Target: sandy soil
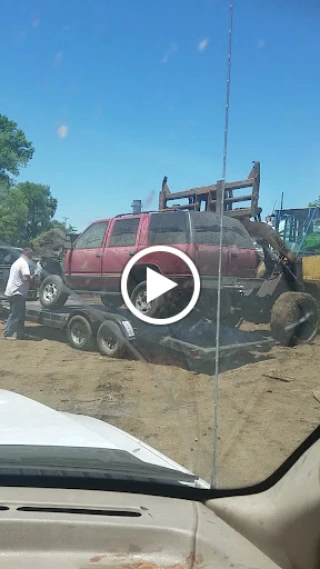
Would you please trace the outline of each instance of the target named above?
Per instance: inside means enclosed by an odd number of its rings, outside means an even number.
[[[32,325],[32,330],[42,341],[8,342],[0,339],[0,388],[22,393],[59,410],[88,414],[109,422],[128,431],[210,481],[212,467],[214,388],[214,378],[208,374],[191,372],[175,366],[148,364],[137,361],[107,359],[96,352],[79,352],[70,348],[61,333]],[[276,347],[264,354],[251,354],[241,361],[234,358],[225,365],[219,379],[217,468],[219,487],[237,486],[260,481],[269,475],[319,423],[320,411],[319,394],[320,336],[314,344],[291,349]]]

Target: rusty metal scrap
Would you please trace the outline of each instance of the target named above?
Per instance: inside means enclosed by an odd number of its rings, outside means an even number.
[[[232,182],[225,182],[224,187],[224,206],[225,214],[230,216],[239,218],[246,217],[256,217],[260,215],[262,209],[258,207],[260,182],[260,162],[255,162],[250,172],[248,178]],[[164,177],[161,190],[159,196],[159,209],[164,210],[170,207],[168,203],[174,200],[184,199],[188,199],[188,204],[174,206],[174,209],[188,209],[200,211],[202,205],[204,202],[204,209],[210,211],[219,212],[221,207],[222,195],[222,181],[220,180],[215,184],[210,185],[177,192],[171,192],[168,185],[168,178]],[[239,204],[242,202],[250,202],[250,206],[243,208],[233,208],[234,204]],[[250,188],[252,192],[240,195],[235,194],[236,191],[242,190]]]
[[[261,223],[253,222],[247,218],[242,220],[243,225],[247,230],[251,237],[255,239],[260,239],[264,241],[274,249],[279,252],[280,256],[287,258],[290,262],[295,262],[297,258],[296,254],[291,251],[291,250],[281,238],[279,234],[270,226],[266,223],[260,222]]]

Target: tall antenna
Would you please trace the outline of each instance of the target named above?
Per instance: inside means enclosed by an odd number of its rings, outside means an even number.
[[[217,487],[217,462],[218,420],[218,405],[219,383],[219,359],[220,337],[220,317],[221,307],[222,261],[223,227],[223,219],[225,192],[225,188],[227,161],[228,140],[229,118],[230,91],[231,71],[232,40],[233,22],[233,0],[229,0],[229,17],[228,48],[227,71],[226,93],[225,116],[222,172],[221,191],[220,232],[219,254],[218,275],[217,315],[216,324],[216,339],[215,362],[214,393],[214,414],[213,437],[213,459],[212,468],[211,487]]]

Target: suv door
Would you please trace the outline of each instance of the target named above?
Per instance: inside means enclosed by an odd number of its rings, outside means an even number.
[[[190,243],[190,229],[189,216],[187,212],[179,211],[167,212],[151,213],[148,233],[148,246],[164,245],[172,247],[181,251],[187,254],[193,259],[193,247]],[[183,278],[187,275],[190,275],[190,271],[183,261],[178,258],[166,253],[150,253],[144,259],[144,261],[159,266],[161,273],[169,278],[179,277]]]
[[[212,212],[190,212],[192,224],[192,240],[196,248],[196,257],[195,262],[201,277],[207,277],[211,280],[213,285],[218,276],[219,264],[220,230],[220,225],[218,216]],[[222,254],[222,264],[221,268],[222,276],[228,275],[228,248],[223,239]]]
[[[135,217],[114,219],[111,226],[106,246],[103,252],[102,265],[102,287],[104,291],[116,292],[120,292],[121,284],[121,276],[124,269],[131,256],[137,252],[138,246],[137,247],[141,216]]]
[[[249,278],[255,278],[257,275],[257,267],[259,263],[259,257],[252,239],[243,225],[237,220],[230,218],[226,218],[224,221],[224,240],[228,248],[228,277],[239,277],[244,279]]]
[[[100,291],[102,287],[102,276],[101,272],[102,262],[102,255],[104,238],[109,222],[108,220],[93,222],[83,233],[82,233],[74,243],[71,250],[67,252],[64,265],[66,280],[72,289],[81,290]]]

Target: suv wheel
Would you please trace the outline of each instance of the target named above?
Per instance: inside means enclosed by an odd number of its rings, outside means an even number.
[[[131,294],[131,301],[136,309],[143,314],[149,317],[154,317],[152,316],[158,315],[163,305],[163,303],[160,297],[148,303],[147,300],[147,292],[146,281],[142,281],[134,288]]]
[[[44,308],[53,309],[57,309],[62,308],[68,299],[69,295],[64,284],[63,280],[57,275],[51,275],[45,278],[41,284],[39,292],[39,299],[41,304]]]

